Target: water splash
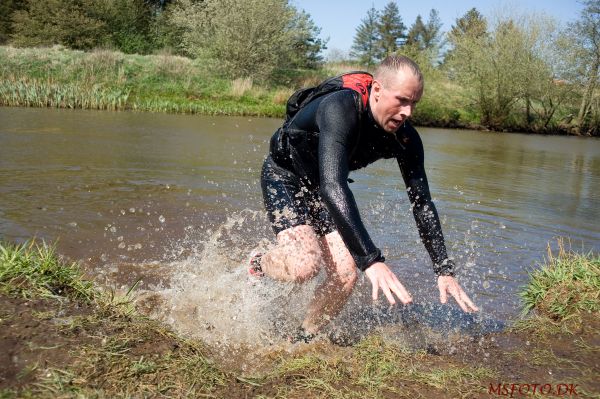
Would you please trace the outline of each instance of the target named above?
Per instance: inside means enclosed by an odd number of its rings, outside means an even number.
[[[186,237],[173,244],[172,254],[190,253],[184,260],[172,260],[162,265],[161,270],[170,270],[172,275],[168,286],[156,287],[141,294],[137,303],[148,313],[170,324],[177,330],[189,336],[201,339],[212,347],[221,349],[224,357],[237,352],[246,360],[270,347],[289,348],[283,336],[297,327],[301,322],[316,285],[324,278],[323,273],[306,284],[300,285],[277,282],[267,278],[257,279],[247,274],[247,259],[253,250],[266,251],[275,243],[264,237],[272,237],[264,213],[247,209],[231,215],[223,222],[207,230],[188,229]],[[337,343],[353,344],[373,332],[383,333],[386,339],[414,349],[423,349],[449,341],[449,334],[473,336],[501,330],[503,325],[478,316],[467,315],[454,308],[437,304],[419,303],[406,307],[372,306],[370,298],[370,284],[362,277],[344,310],[327,328],[323,335]]]
[[[316,282],[299,286],[274,281],[268,278],[257,279],[248,275],[247,266],[249,254],[254,250],[266,252],[274,243],[266,238],[273,235],[267,231],[268,225],[264,213],[247,209],[229,216],[226,221],[212,229],[188,231],[185,238],[173,245],[171,253],[181,253],[184,247],[190,255],[185,259],[168,262],[168,268],[172,273],[169,286],[142,293],[140,301],[152,315],[166,321],[180,331],[214,345],[226,344],[229,348],[270,345],[283,341],[277,330],[281,329],[281,309],[285,309],[286,319],[283,324],[297,326]]]

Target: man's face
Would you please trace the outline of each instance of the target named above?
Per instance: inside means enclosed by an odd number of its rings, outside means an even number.
[[[398,130],[411,115],[417,102],[421,99],[423,88],[418,79],[410,70],[402,69],[395,74],[391,74],[385,79],[385,83],[375,80],[372,85],[370,100],[371,111],[377,124],[387,132],[394,133]]]

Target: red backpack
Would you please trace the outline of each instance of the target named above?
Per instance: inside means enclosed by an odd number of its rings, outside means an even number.
[[[316,98],[335,91],[347,89],[353,90],[359,93],[362,101],[359,101],[359,109],[366,107],[368,100],[370,87],[373,80],[373,76],[367,72],[355,71],[327,79],[317,86],[300,89],[293,94],[289,99],[286,106],[286,122],[290,120],[298,111],[311,101]]]

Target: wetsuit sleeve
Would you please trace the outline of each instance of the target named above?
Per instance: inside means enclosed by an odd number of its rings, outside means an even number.
[[[433,262],[434,271],[436,275],[454,275],[454,262],[448,258],[443,235],[437,211],[431,197],[424,166],[424,154],[422,142],[414,129],[406,155],[397,158],[403,178],[405,183],[420,237]]]
[[[373,243],[360,217],[357,205],[354,197],[348,186],[349,164],[350,156],[358,138],[359,120],[356,107],[356,103],[352,93],[348,91],[341,91],[333,94],[322,101],[317,112],[316,119],[319,129],[319,140],[318,155],[320,186],[320,193],[344,242],[352,255],[358,268],[364,271],[373,263],[384,260],[380,250]]]

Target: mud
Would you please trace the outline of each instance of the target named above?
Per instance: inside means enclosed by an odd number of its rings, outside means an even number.
[[[600,384],[596,378],[600,373],[600,360],[598,353],[600,346],[600,320],[592,315],[585,319],[583,326],[576,333],[543,336],[534,331],[522,332],[507,331],[472,335],[446,336],[446,340],[440,340],[423,348],[423,343],[412,343],[415,348],[413,362],[419,367],[442,370],[457,367],[484,367],[494,371],[495,378],[471,382],[479,385],[481,394],[469,397],[490,397],[489,389],[500,384],[571,384],[575,386],[579,397],[592,397],[600,392]],[[0,389],[17,389],[30,386],[52,369],[68,369],[84,345],[99,344],[99,338],[89,326],[83,327],[76,321],[92,313],[92,308],[64,301],[15,299],[0,295]],[[318,371],[309,369],[293,374],[274,375],[265,381],[254,383],[253,376],[272,373],[277,364],[284,359],[307,355],[313,355],[331,364],[340,364],[356,356],[356,346],[336,346],[323,337],[310,344],[273,345],[258,351],[254,348],[239,346],[223,356],[223,347],[208,347],[209,355],[221,370],[228,373],[229,379],[214,392],[219,397],[243,398],[261,396],[274,397],[285,387],[313,378]],[[150,334],[132,346],[128,356],[141,357],[149,359],[170,354],[177,350],[178,342],[172,337],[161,334]],[[443,396],[446,389],[421,386],[416,381],[398,381],[404,395],[431,398]],[[385,326],[376,331],[391,342],[400,335],[400,331],[392,326]],[[314,397],[314,393],[294,391],[287,397]],[[100,326],[103,336],[111,336],[110,323]],[[357,381],[346,381],[336,389],[351,389]],[[398,397],[392,392],[382,392],[381,397]]]
[[[94,339],[76,330],[69,330],[68,326],[72,321],[74,317],[86,315],[91,312],[89,308],[73,303],[66,302],[58,304],[53,301],[12,298],[0,295],[0,388],[17,388],[27,385],[36,379],[36,375],[47,368],[63,368],[69,365],[72,360],[70,349],[90,342]]]

